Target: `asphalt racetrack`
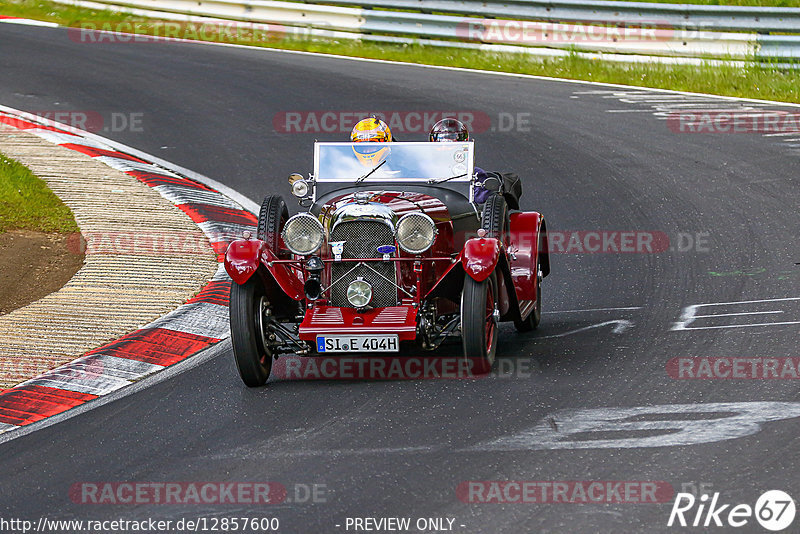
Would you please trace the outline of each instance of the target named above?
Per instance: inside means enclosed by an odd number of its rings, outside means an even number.
[[[563,251],[551,254],[552,273],[543,283],[545,313],[539,330],[525,335],[504,324],[494,373],[478,380],[274,380],[266,388],[248,389],[240,382],[227,341],[205,363],[131,395],[0,445],[0,517],[82,520],[278,517],[282,533],[357,532],[355,518],[411,518],[412,531],[436,531],[436,522],[413,527],[419,518],[452,518],[452,531],[473,533],[702,531],[667,526],[676,493],[719,494],[719,503],[753,505],[765,491],[776,489],[800,498],[800,382],[792,379],[677,379],[669,373],[674,358],[780,358],[800,356],[800,220],[800,136],[681,132],[669,115],[673,110],[732,109],[798,111],[794,108],[564,82],[249,49],[181,43],[79,43],[64,30],[0,25],[0,104],[31,112],[90,111],[105,118],[103,135],[214,178],[258,202],[267,192],[288,195],[287,174],[311,171],[313,140],[347,140],[347,131],[285,132],[287,113],[371,111],[470,112],[490,120],[474,130],[478,163],[482,168],[517,171],[525,180],[522,207],[543,212],[551,232],[562,232]],[[286,500],[276,504],[87,504],[70,496],[70,488],[85,482],[205,482],[278,482],[288,489]],[[631,495],[626,502],[567,502],[552,495],[543,502],[483,502],[493,485],[469,485],[471,481],[532,481],[589,485],[593,481],[656,482],[658,502]],[[590,251],[586,241],[567,249],[574,232],[591,233],[648,232],[669,245],[662,251]],[[765,532],[753,516],[738,532]],[[425,140],[424,131],[401,131],[401,140]],[[729,531],[726,510],[716,531]],[[693,522],[697,506],[685,518]]]

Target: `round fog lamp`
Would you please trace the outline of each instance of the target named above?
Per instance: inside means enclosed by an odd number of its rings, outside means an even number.
[[[372,288],[369,283],[362,280],[355,280],[348,286],[347,293],[347,299],[354,307],[359,308],[367,306],[371,300],[372,296]]]

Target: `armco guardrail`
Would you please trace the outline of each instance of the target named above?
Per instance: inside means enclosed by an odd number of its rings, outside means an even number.
[[[700,29],[717,31],[770,32],[800,32],[800,8],[780,8],[647,3],[624,1],[572,0],[505,0],[501,2],[486,0],[304,0],[310,4],[329,4],[371,8],[416,10],[422,13],[443,13],[498,18],[560,22],[567,21],[587,23],[632,24],[651,24],[655,22],[675,28]]]
[[[309,29],[311,35],[395,42],[424,42],[437,45],[556,55],[555,51],[573,50],[611,54],[618,60],[656,60],[661,57],[800,60],[800,35],[766,35],[762,32],[800,33],[800,9],[717,6],[564,0],[549,2],[538,0],[507,0],[503,2],[474,0],[310,0],[302,2],[255,0],[55,0],[65,4],[119,9],[153,17],[178,14],[184,17],[208,17]]]

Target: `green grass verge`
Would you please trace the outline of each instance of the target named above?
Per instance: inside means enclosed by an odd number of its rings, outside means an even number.
[[[256,39],[252,36],[242,34],[238,40],[230,34],[220,34],[210,40],[268,47],[359,57],[382,59],[574,79],[742,97],[800,103],[800,69],[779,69],[767,65],[749,64],[744,67],[702,65],[698,66],[653,64],[632,64],[590,60],[573,55],[556,59],[542,59],[522,53],[498,54],[483,51],[415,45],[393,45],[364,42],[300,39]],[[0,7],[0,13],[55,22],[64,25],[79,27],[84,23],[109,23],[139,21],[143,19],[124,14],[86,9],[35,0],[15,0]],[[136,33],[149,34],[163,34],[164,25],[136,22]],[[799,4],[800,0],[786,0]]]
[[[73,26],[80,22],[96,20],[107,21],[119,21],[130,20],[130,15],[123,14],[110,11],[88,9],[60,4],[53,2],[33,0],[0,0],[0,15],[11,16],[53,22],[68,26]]]
[[[10,230],[27,230],[58,233],[78,232],[78,227],[69,208],[46,186],[45,182],[33,175],[28,168],[0,153],[0,233]]]

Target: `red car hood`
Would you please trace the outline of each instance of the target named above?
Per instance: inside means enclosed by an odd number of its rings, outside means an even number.
[[[389,208],[399,217],[410,212],[423,212],[434,220],[437,224],[450,222],[450,215],[445,205],[437,198],[417,192],[385,191],[374,191],[368,202],[381,204]],[[334,198],[323,207],[322,212],[324,216],[323,223],[327,225],[328,219],[336,210],[345,205],[356,202],[353,193],[348,193]]]

